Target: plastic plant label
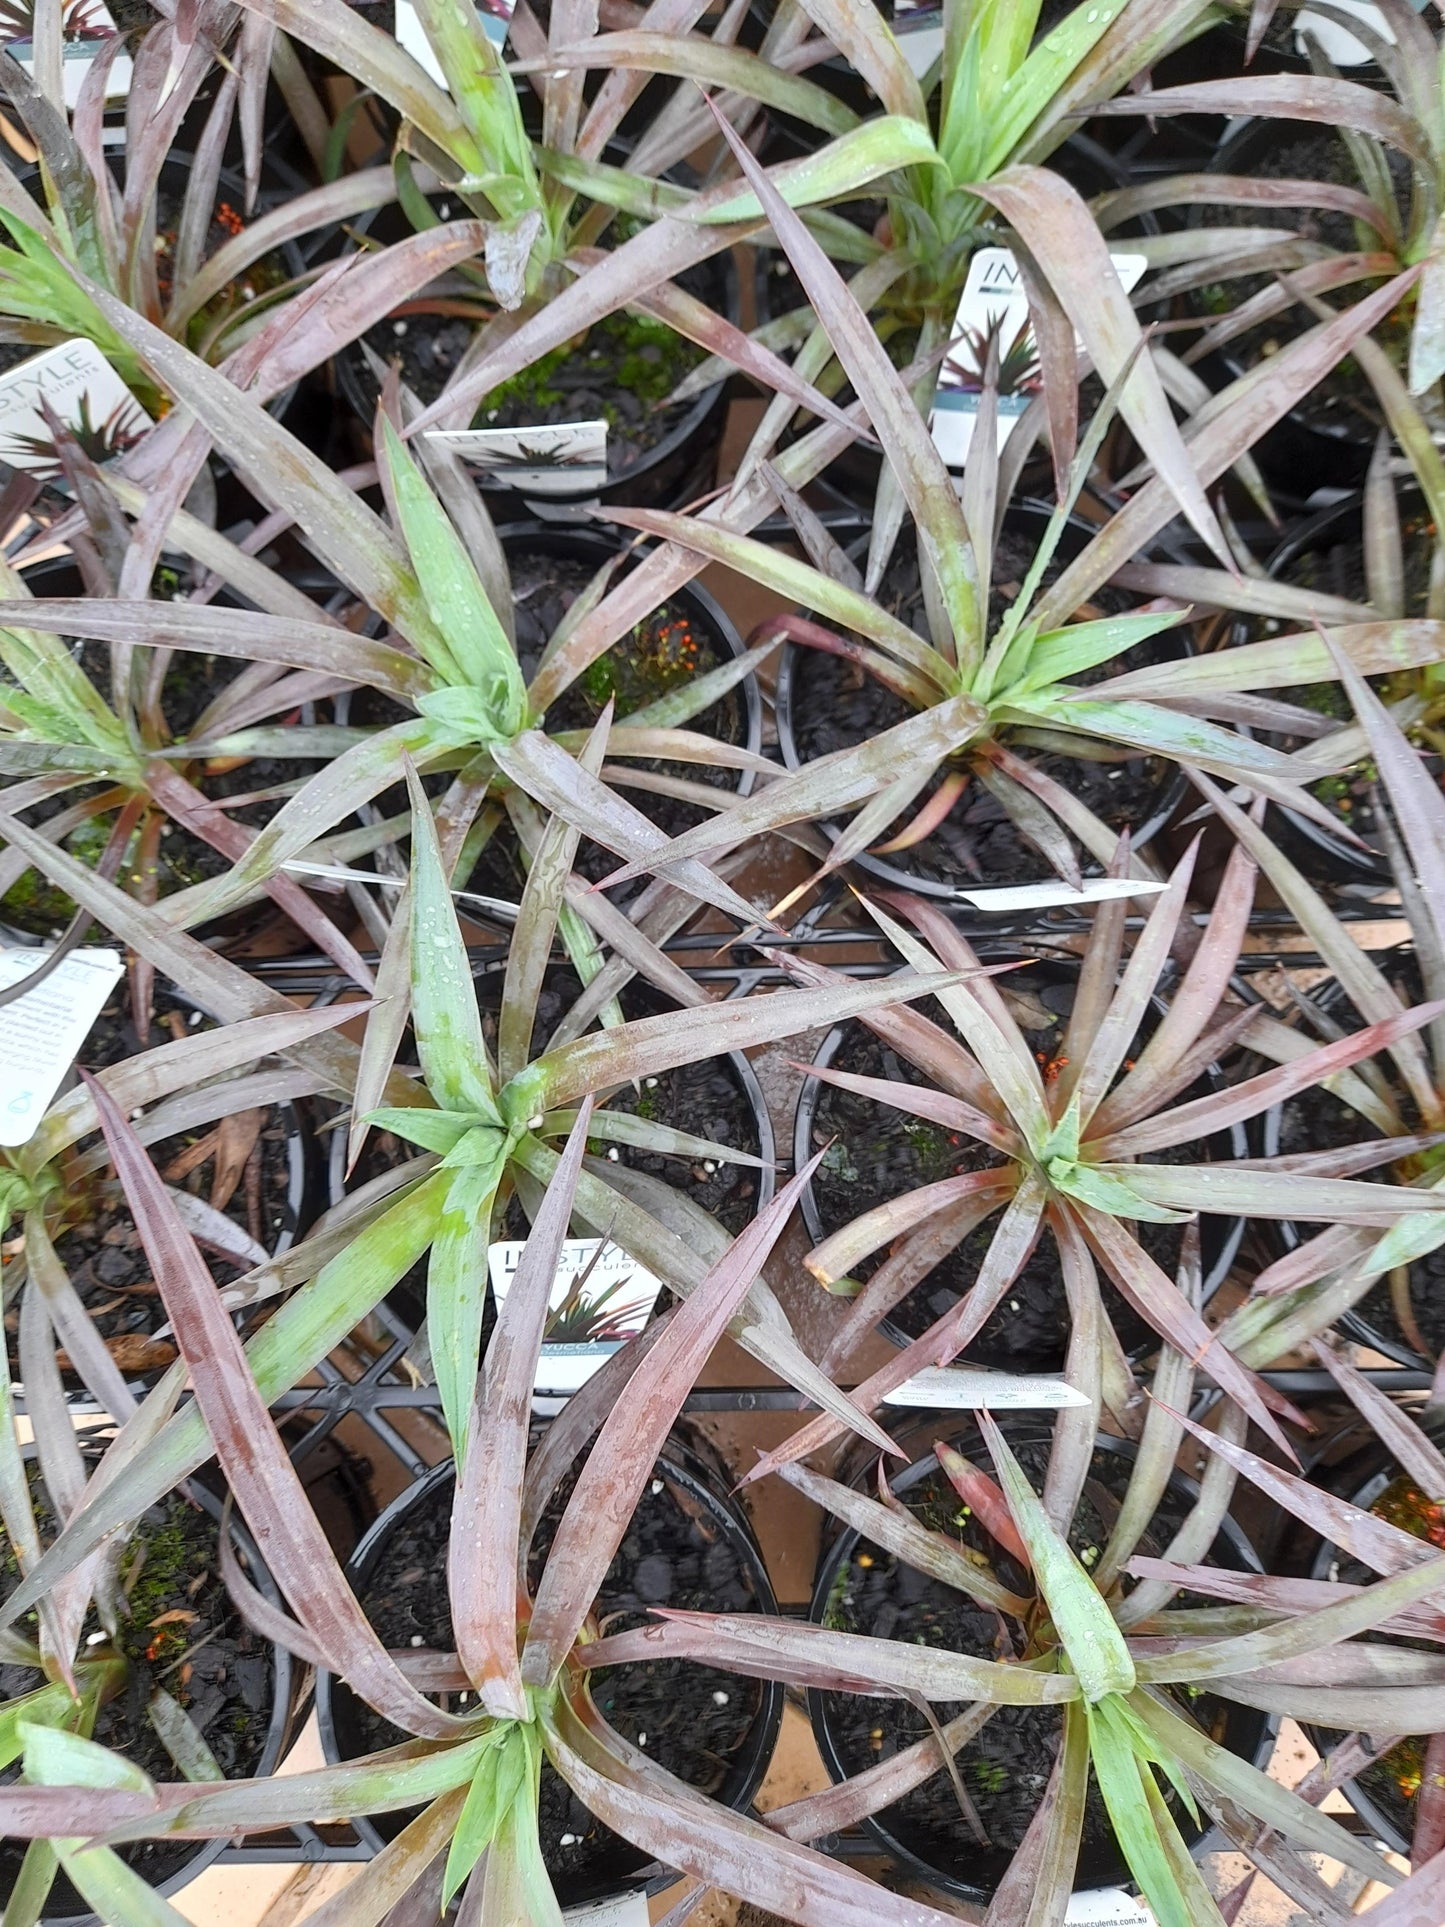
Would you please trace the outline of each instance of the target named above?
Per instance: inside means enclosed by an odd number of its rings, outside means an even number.
[[[121,955],[114,950],[96,949],[73,952],[33,991],[0,1008],[0,1146],[12,1148],[29,1142],[124,968]],[[48,953],[36,948],[18,947],[0,951],[0,989],[7,989],[41,967]]]
[[[976,908],[1000,913],[1058,907],[1080,906],[1162,893],[1166,886],[1161,882],[1143,879],[1098,877],[1084,879],[1079,889],[1057,880],[1013,886],[994,887],[959,891]]]
[[[1356,67],[1370,63],[1374,57],[1370,49],[1341,22],[1305,7],[1294,16],[1294,39],[1297,50],[1307,58],[1310,44],[1315,44],[1336,67]],[[1395,36],[1384,12],[1373,0],[1329,0],[1333,12],[1354,16],[1366,27],[1388,43],[1394,44]],[[1424,11],[1424,0],[1409,0],[1417,12]]]
[[[1066,1927],[1157,1927],[1155,1916],[1143,1902],[1118,1888],[1077,1891],[1069,1901],[1065,1916]]]
[[[659,1295],[661,1282],[612,1242],[594,1238],[569,1238],[563,1246],[550,1299],[550,1314],[533,1386],[538,1393],[567,1397],[579,1390],[612,1354],[644,1329]],[[525,1250],[524,1239],[493,1242],[488,1249],[489,1276],[498,1305],[504,1301]]]
[[[533,497],[574,496],[582,491],[600,489],[607,481],[607,421],[602,419],[514,428],[427,431],[428,439],[453,451],[478,472],[486,486],[518,491]]]
[[[999,331],[1000,377],[998,400],[998,445],[1001,452],[1017,421],[1041,387],[1041,376],[1033,340],[1026,289],[1013,251],[992,246],[974,253],[957,311],[950,346],[939,373],[930,426],[934,442],[950,467],[962,469],[970,446],[981,397],[983,360],[988,329],[995,324]],[[1146,256],[1120,253],[1109,256],[1125,292],[1131,292],[1147,270]]]
[[[1042,1375],[1018,1375],[980,1369],[929,1366],[884,1396],[883,1403],[890,1406],[944,1410],[1057,1410],[1089,1405],[1088,1396],[1057,1377]]]
[[[649,1910],[646,1897],[642,1894],[630,1894],[610,1898],[566,1910],[561,1916],[568,1927],[649,1927]]]
[[[153,423],[95,343],[79,336],[25,360],[0,377],[0,465],[56,480],[63,474],[51,430],[41,409],[42,398],[94,459],[102,462],[132,446]]]
[[[397,43],[412,56],[435,83],[445,88],[447,82],[412,0],[395,0],[394,36]],[[500,50],[506,41],[516,0],[478,0],[477,10],[485,33],[492,45]]]
[[[944,29],[941,9],[931,0],[895,0],[892,26],[901,51],[912,72],[921,81],[943,53]]]
[[[62,82],[65,106],[73,108],[79,100],[81,87],[94,59],[117,33],[116,21],[103,0],[62,0],[61,17]],[[0,23],[0,43],[33,78],[34,68],[32,33],[36,0],[11,0]],[[120,101],[128,95],[134,71],[131,56],[122,50],[111,63],[107,81],[107,98]]]

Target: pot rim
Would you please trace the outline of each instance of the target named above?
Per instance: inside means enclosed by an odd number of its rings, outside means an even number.
[[[989,1900],[994,1890],[953,1876],[900,1841],[876,1813],[861,1823],[901,1865],[945,1893],[976,1902]],[[809,1622],[820,1625],[840,1563],[866,1535],[842,1524],[821,1551],[808,1613]],[[810,1722],[826,1768],[834,1784],[848,1776],[829,1729],[825,1694],[811,1687],[807,1691]],[[1238,1562],[1235,1570],[1262,1572],[1263,1568],[1252,1543],[1230,1513],[1225,1515],[1210,1552],[1223,1541]],[[1257,1735],[1246,1758],[1257,1764],[1267,1747],[1272,1750],[1277,1723],[1270,1715],[1240,1705],[1236,1716]],[[1002,1419],[1000,1427],[1011,1444],[1052,1438],[1052,1427],[1046,1422],[1032,1422],[1022,1416]],[[955,1441],[971,1439],[982,1452],[982,1440],[975,1424],[956,1411],[940,1415],[937,1429]],[[891,1476],[894,1492],[904,1491],[937,1465],[930,1452]],[[1095,1448],[1121,1456],[1134,1457],[1134,1443],[1102,1432],[1096,1435]],[[1094,1887],[1132,1884],[1121,1858],[1116,1870],[1075,1891],[1092,1891]],[[1175,1469],[1169,1483],[1191,1502],[1198,1497],[1199,1483]],[[1207,1826],[1191,1844],[1191,1853],[1201,1852],[1214,1829]],[[917,1428],[926,1424],[926,1414],[913,1415]]]
[[[744,1509],[720,1489],[722,1482],[680,1436],[672,1433],[655,1461],[692,1499],[707,1508],[749,1568],[761,1613],[775,1615],[779,1610],[762,1551]],[[414,1509],[455,1478],[455,1462],[447,1458],[415,1480],[381,1512],[358,1543],[346,1567],[347,1582],[359,1594],[395,1530]],[[733,1774],[726,1804],[736,1812],[746,1811],[768,1770],[781,1726],[785,1694],[778,1682],[759,1681],[764,1696]],[[337,1728],[337,1713],[351,1689],[328,1669],[318,1669],[315,1681],[315,1711],[324,1757],[331,1765],[345,1762]],[[632,1875],[594,1885],[563,1900],[565,1906],[631,1893],[659,1891],[676,1880],[675,1872],[645,1858]],[[353,1827],[380,1846],[385,1839],[365,1816],[352,1820]]]
[[[1207,1304],[1224,1282],[1244,1237],[1245,1219],[1217,1214],[1201,1214],[1201,1230],[1208,1223],[1223,1226],[1220,1247],[1202,1281],[1202,1302]],[[793,1145],[794,1170],[801,1170],[813,1154],[812,1134],[817,1108],[824,1086],[822,1079],[804,1076],[794,1114]],[[803,1190],[799,1202],[806,1230],[815,1245],[826,1235],[811,1179]],[[810,1063],[827,1069],[842,1042],[848,1026],[861,1020],[854,1018],[833,1026],[820,1042]],[[901,1350],[913,1341],[889,1315],[879,1320],[876,1329]],[[1077,975],[1077,966],[1062,958],[1030,956],[1024,958],[1026,965],[1050,967],[1066,975]],[[1248,1135],[1243,1124],[1228,1127],[1234,1157],[1248,1156]],[[1158,997],[1151,997],[1150,1008],[1162,1016],[1164,1005]]]

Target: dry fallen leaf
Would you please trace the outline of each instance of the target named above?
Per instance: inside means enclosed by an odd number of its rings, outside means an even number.
[[[158,1341],[142,1333],[125,1333],[104,1339],[105,1346],[121,1373],[137,1373],[165,1368],[178,1356],[176,1346],[166,1341]],[[62,1351],[57,1353],[57,1362],[62,1370],[74,1370],[69,1355]]]

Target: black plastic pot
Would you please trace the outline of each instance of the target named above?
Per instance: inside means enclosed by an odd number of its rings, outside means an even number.
[[[987,1903],[1010,1858],[1000,1850],[997,1867],[987,1867],[985,1851],[970,1839],[959,1821],[959,1862],[945,1866],[928,1859],[907,1842],[908,1824],[888,1809],[863,1821],[863,1826],[899,1866],[934,1889],[976,1903]],[[966,1456],[987,1467],[988,1453],[976,1428],[949,1414],[916,1421],[907,1434],[894,1433],[903,1449],[921,1452],[906,1469],[889,1474],[893,1491],[900,1499],[939,1471],[931,1448],[934,1438],[946,1437]],[[867,1540],[852,1528],[837,1528],[823,1546],[808,1615],[813,1624],[828,1624],[835,1595],[860,1544]],[[1273,1730],[1268,1715],[1230,1703],[1223,1742],[1230,1752],[1254,1763],[1272,1742]],[[827,1694],[809,1688],[808,1701],[814,1734],[828,1774],[835,1783],[850,1776],[831,1718]],[[1210,1551],[1211,1561],[1231,1570],[1258,1572],[1261,1568],[1249,1540],[1232,1519],[1226,1519]],[[1091,1854],[1082,1852],[1075,1877],[1076,1890],[1128,1884],[1130,1877],[1121,1854]],[[1052,1426],[1021,1419],[1002,1428],[1012,1447],[1048,1446]],[[1198,1487],[1181,1473],[1173,1474],[1169,1490],[1181,1514],[1197,1495]],[[1122,1462],[1133,1458],[1132,1443],[1100,1433],[1095,1451]],[[1175,1815],[1186,1841],[1197,1851],[1207,1834],[1181,1810]],[[861,1487],[868,1477],[868,1467],[860,1468],[853,1481]],[[882,1560],[891,1556],[874,1548],[870,1556]]]
[[[776,1188],[776,1140],[765,1096],[749,1058],[735,1050],[713,1061],[726,1069],[752,1120],[757,1155],[763,1167],[750,1175],[757,1183],[752,1216],[772,1199]],[[415,1334],[425,1315],[425,1259],[385,1298],[389,1309]],[[337,1206],[347,1194],[346,1132],[338,1127],[330,1133],[327,1177],[330,1206]],[[631,1019],[658,1014],[671,1008],[669,1001],[639,978],[622,991],[623,1013]],[[497,966],[477,979],[478,1003],[495,1008],[494,998],[500,994],[503,966]],[[670,1159],[665,1162],[676,1170],[682,1161]],[[496,1235],[523,1235],[520,1230]],[[628,1158],[628,1152],[622,1148],[620,1158]]]
[[[725,424],[730,382],[726,377],[695,398],[672,429],[628,467],[615,469],[601,489],[583,488],[530,500],[513,490],[488,489],[478,477],[477,485],[498,519],[521,512],[577,520],[594,503],[633,507],[673,508],[683,506],[712,487]],[[378,390],[359,341],[341,352],[333,363],[339,390],[368,435],[373,425]],[[681,278],[684,287],[693,275],[716,273],[716,285],[710,303],[733,324],[741,322],[740,289],[732,252],[726,250]],[[384,242],[404,238],[412,229],[394,205],[358,219],[354,228]],[[451,218],[466,212],[457,204]]]
[[[1208,1301],[1224,1282],[1240,1246],[1245,1227],[1243,1219],[1205,1216],[1200,1220],[1204,1301]],[[794,1117],[793,1149],[794,1169],[801,1169],[819,1148],[813,1136],[818,1107],[826,1085],[817,1077],[803,1078]],[[1076,963],[1033,959],[1024,970],[1012,974],[1004,981],[1022,992],[1037,988],[1043,996],[1070,987],[1077,979]],[[800,1197],[802,1217],[811,1241],[816,1246],[828,1233],[811,1180]],[[1237,1123],[1207,1142],[1216,1144],[1218,1157],[1242,1158],[1249,1155],[1247,1132]],[[811,1061],[821,1070],[831,1064],[855,1020],[834,1027],[824,1036]],[[914,1339],[891,1315],[880,1320],[877,1329],[901,1350]],[[1012,1370],[1046,1370],[1062,1367],[1062,1356],[1025,1362],[1013,1358],[1007,1365]],[[1208,1080],[1218,1089],[1225,1084],[1221,1073],[1211,1069]],[[1152,1006],[1156,1016],[1162,1016],[1165,1005],[1157,999]],[[1153,1348],[1149,1340],[1139,1350]]]
[[[595,571],[618,554],[617,542],[593,530],[533,519],[502,523],[496,531],[510,565],[522,557],[541,557],[580,563]],[[737,659],[745,653],[745,646],[727,613],[697,581],[684,584],[665,599],[699,624],[718,655]],[[743,732],[739,746],[754,755],[762,753],[764,717],[763,702],[756,676],[750,675],[736,688],[743,707]],[[371,708],[364,720],[397,720],[407,713],[399,703],[363,691]],[[351,721],[357,692],[344,692],[333,699],[333,713],[338,724]],[[756,778],[751,770],[723,772],[736,795],[750,795]],[[617,894],[614,900],[622,904],[646,887],[646,878]],[[649,803],[645,791],[630,791],[632,800],[645,812]],[[527,657],[522,664],[524,676],[530,677],[537,663]],[[474,883],[470,887],[482,895],[503,895]],[[616,859],[609,859],[600,875],[616,867]],[[397,807],[404,807],[404,800],[398,795]]]
[[[284,1756],[295,1729],[301,1680],[293,1658],[283,1647],[269,1647],[273,1672],[272,1695],[265,1740],[252,1777],[264,1778],[274,1773]],[[177,1893],[215,1861],[228,1843],[222,1838],[202,1841],[173,1843],[181,1861],[153,1885],[162,1897]],[[42,1923],[47,1927],[105,1927],[63,1875],[58,1875]],[[285,1602],[244,1526],[232,1517],[231,1539],[248,1577],[275,1611],[285,1611]],[[205,1484],[192,1480],[189,1494],[219,1527],[223,1503]],[[8,1892],[0,1895],[0,1908],[8,1901]]]
[[[606,535],[584,528],[566,528],[536,518],[501,522],[497,533],[509,561],[524,554],[581,560],[598,569],[618,552],[618,543]],[[739,659],[747,649],[728,613],[695,578],[666,597],[699,620],[719,654]],[[742,746],[755,755],[761,753],[763,733],[763,700],[756,677],[750,674],[738,688],[745,706],[746,728]],[[736,788],[739,795],[751,794],[755,779],[751,771],[737,772]],[[626,721],[620,713],[617,722]]]
[[[890,887],[965,906],[962,890],[982,884],[962,878],[954,885],[910,869],[907,852],[887,859],[864,852],[853,859],[857,867]],[[774,698],[778,744],[787,767],[795,770],[804,766],[796,731],[797,678],[805,652],[789,640],[779,653]],[[1156,804],[1146,820],[1131,830],[1131,846],[1135,853],[1146,847],[1172,817],[1190,787],[1184,771],[1174,765],[1159,786]],[[1004,528],[1039,539],[1048,523],[1050,511],[1042,503],[1022,501],[1007,509]],[[1066,527],[1057,552],[1066,561],[1080,552],[1096,530],[1077,516]],[[1153,645],[1172,659],[1193,654],[1187,630],[1178,627],[1159,636]],[[819,826],[832,841],[841,833],[841,823],[827,820]],[[862,537],[850,552],[859,557],[866,552],[867,538]],[[1004,933],[1015,926],[1002,917],[993,927]],[[912,540],[911,526],[906,526],[900,541]]]
[[[684,1493],[686,1504],[707,1521],[705,1533],[725,1540],[745,1568],[760,1611],[771,1614],[778,1610],[760,1550],[743,1510],[728,1493],[728,1481],[706,1457],[677,1435],[672,1435],[657,1462],[657,1474]],[[747,1742],[731,1763],[722,1784],[710,1797],[735,1811],[747,1810],[768,1768],[781,1722],[784,1694],[777,1684],[765,1681]],[[347,1575],[356,1593],[361,1594],[392,1537],[416,1509],[454,1481],[454,1465],[449,1461],[433,1468],[383,1512],[358,1546]],[[316,1714],[325,1757],[334,1763],[359,1757],[364,1749],[357,1701],[345,1682],[322,1670],[316,1680]],[[578,1884],[578,1890],[558,1893],[564,1907],[637,1891],[654,1891],[677,1877],[636,1850],[619,1843],[635,1864],[603,1883]],[[410,1818],[409,1814],[376,1815],[372,1823],[383,1839],[393,1839]]]

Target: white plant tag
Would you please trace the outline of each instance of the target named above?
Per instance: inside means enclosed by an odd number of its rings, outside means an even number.
[[[886,1405],[921,1409],[1056,1410],[1089,1405],[1088,1396],[1057,1377],[1042,1375],[1015,1375],[990,1370],[956,1367],[929,1367],[915,1374],[882,1399]]]
[[[960,894],[977,909],[1005,912],[1084,905],[1159,894],[1167,887],[1164,883],[1150,880],[1100,877],[1084,879],[1078,890],[1062,882],[1048,880],[1022,885],[960,890]]]
[[[922,80],[942,54],[944,43],[944,30],[941,11],[932,0],[895,0],[893,30],[905,60],[916,77]]]
[[[1079,1891],[1073,1894],[1066,1909],[1065,1920],[1069,1927],[1157,1927],[1155,1916],[1143,1902],[1119,1888]]]
[[[445,88],[446,80],[412,0],[395,0],[394,36],[397,43],[412,56],[435,83]],[[494,47],[500,49],[506,41],[516,0],[478,0],[477,8],[485,34]]]
[[[28,994],[0,1008],[0,1146],[12,1148],[29,1142],[124,968],[121,954],[110,949],[76,950]],[[48,953],[38,948],[18,947],[0,951],[0,989],[7,989],[41,967]]]
[[[63,0],[61,22],[62,44],[62,80],[65,105],[72,108],[77,104],[84,79],[94,59],[117,33],[116,21],[103,0]],[[33,78],[34,71],[32,37],[17,23],[13,26],[0,26],[0,43]],[[133,77],[133,63],[129,54],[121,51],[112,62],[107,81],[107,99],[121,101],[128,95]],[[24,10],[33,18],[33,5]]]
[[[630,1894],[610,1898],[566,1910],[562,1917],[568,1927],[649,1927],[649,1910],[646,1897],[642,1894]]]
[[[1294,40],[1299,53],[1307,58],[1310,42],[1318,46],[1335,66],[1346,67],[1368,64],[1374,57],[1369,48],[1340,22],[1306,8],[1295,15]],[[1381,8],[1370,0],[1328,0],[1334,11],[1353,15],[1387,42],[1393,45],[1395,36]]]
[[[486,485],[545,498],[601,488],[607,481],[607,422],[602,419],[511,428],[427,431],[428,439],[450,449],[479,472]]]
[[[1004,365],[998,403],[997,441],[1001,452],[1018,419],[1040,388],[1041,380],[1033,343],[1027,296],[1020,270],[1011,250],[993,247],[979,250],[973,255],[956,315],[949,351],[940,369],[930,426],[935,444],[950,467],[962,469],[972,440],[980,399],[982,368],[976,348],[996,320],[1000,331],[1000,355]],[[1125,292],[1131,292],[1147,270],[1146,256],[1120,253],[1109,256]]]
[[[576,1392],[620,1346],[643,1331],[660,1293],[660,1281],[615,1244],[595,1238],[570,1238],[564,1242],[549,1302],[551,1315],[534,1380],[535,1391],[567,1397]],[[493,1242],[488,1249],[489,1276],[498,1305],[504,1301],[526,1248],[524,1239]]]
[[[102,462],[132,445],[151,427],[151,419],[95,344],[78,336],[30,358],[0,376],[0,465],[56,480],[63,473],[50,431],[40,406],[42,397],[93,458]]]

